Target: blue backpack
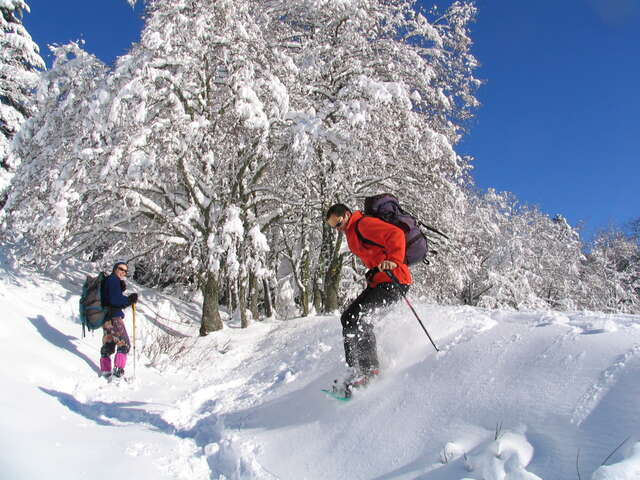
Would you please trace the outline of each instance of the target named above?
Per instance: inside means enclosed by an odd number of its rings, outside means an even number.
[[[392,224],[400,228],[404,231],[406,240],[405,261],[406,265],[413,265],[422,262],[429,265],[427,257],[429,253],[436,254],[437,252],[429,249],[429,242],[421,227],[423,227],[448,239],[446,235],[420,221],[414,216],[402,209],[399,202],[398,198],[389,193],[385,193],[365,198],[363,215],[375,217]],[[355,230],[361,242],[383,248],[383,246],[375,242],[364,237],[358,228],[358,224],[362,219],[355,224]]]
[[[80,319],[82,324],[83,334],[83,338],[85,335],[85,329],[92,331],[101,327],[104,323],[106,315],[109,309],[102,305],[102,286],[107,275],[101,271],[96,277],[87,276],[83,285],[81,297],[79,302],[80,310]]]

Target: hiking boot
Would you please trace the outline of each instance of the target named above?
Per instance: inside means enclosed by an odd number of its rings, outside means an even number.
[[[366,375],[368,377],[369,381],[372,381],[378,378],[381,373],[380,369],[378,368],[373,368],[369,370]]]
[[[119,378],[123,376],[124,376],[124,370],[123,368],[115,367],[113,371],[113,376]]]
[[[355,368],[349,367],[347,374],[341,379],[335,379],[331,389],[333,393],[343,394],[347,397],[351,396],[350,395],[350,386],[355,380],[361,376]]]
[[[380,374],[380,369],[371,369],[364,373],[360,374],[351,380],[350,385],[355,388],[358,388],[366,386]]]
[[[360,373],[356,372],[346,379],[344,383],[345,396],[350,397],[354,389],[364,388],[380,374],[380,370],[376,368],[365,371],[367,373]]]

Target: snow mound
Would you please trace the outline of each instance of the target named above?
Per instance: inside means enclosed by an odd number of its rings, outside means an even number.
[[[633,446],[625,459],[615,464],[601,467],[592,475],[592,480],[632,480],[640,478],[640,442],[636,442]]]

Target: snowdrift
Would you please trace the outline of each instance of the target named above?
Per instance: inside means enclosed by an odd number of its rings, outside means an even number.
[[[442,352],[436,353],[405,306],[401,304],[376,326],[384,376],[348,403],[340,403],[319,392],[344,372],[339,322],[336,315],[257,323],[242,331],[231,320],[224,330],[200,339],[197,335],[198,307],[147,289],[132,288],[142,294],[138,310],[135,373],[132,357],[127,368],[128,382],[108,384],[97,376],[100,334],[81,337],[77,305],[84,272],[66,269],[49,276],[17,269],[3,260],[0,269],[1,340],[0,379],[3,383],[0,449],[2,478],[13,479],[274,479],[486,479],[640,479],[640,317],[583,313],[489,311],[466,307],[441,307],[413,302]],[[127,311],[127,327],[132,334],[131,312]]]

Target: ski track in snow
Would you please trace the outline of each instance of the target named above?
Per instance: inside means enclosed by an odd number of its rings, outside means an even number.
[[[616,359],[613,364],[604,370],[600,375],[596,383],[590,387],[577,404],[572,417],[571,422],[579,426],[583,423],[603,398],[617,382],[623,371],[631,362],[637,358],[640,353],[640,344],[636,344],[628,351]],[[640,397],[638,400],[640,405]]]
[[[640,444],[633,438],[602,468],[599,462],[624,438],[640,428],[634,404],[640,391],[640,320],[637,316],[582,313],[489,311],[477,308],[418,305],[417,310],[441,351],[436,353],[410,312],[398,306],[376,326],[384,375],[375,385],[357,394],[352,402],[343,405],[319,393],[344,371],[339,321],[335,316],[258,323],[246,330],[229,328],[193,342],[191,351],[177,362],[164,357],[151,366],[139,355],[135,379],[110,385],[97,376],[98,334],[82,339],[68,332],[77,332],[77,291],[83,275],[61,271],[54,280],[43,275],[17,274],[2,261],[0,299],[7,310],[11,299],[25,298],[9,316],[11,327],[0,326],[0,337],[7,342],[15,329],[37,348],[22,380],[17,380],[3,358],[2,378],[21,392],[55,400],[68,414],[56,412],[58,429],[114,436],[128,468],[139,468],[150,478],[206,480],[317,478],[458,480],[463,479],[506,480],[574,478],[576,450],[582,449],[582,478],[636,480],[640,471]],[[191,312],[195,309],[148,290],[144,299],[156,298],[170,311]],[[140,313],[141,338],[156,328]],[[77,472],[66,470],[64,478],[88,478],[79,467]],[[105,474],[94,479],[113,477],[107,463]],[[18,346],[8,357],[20,356]]]

